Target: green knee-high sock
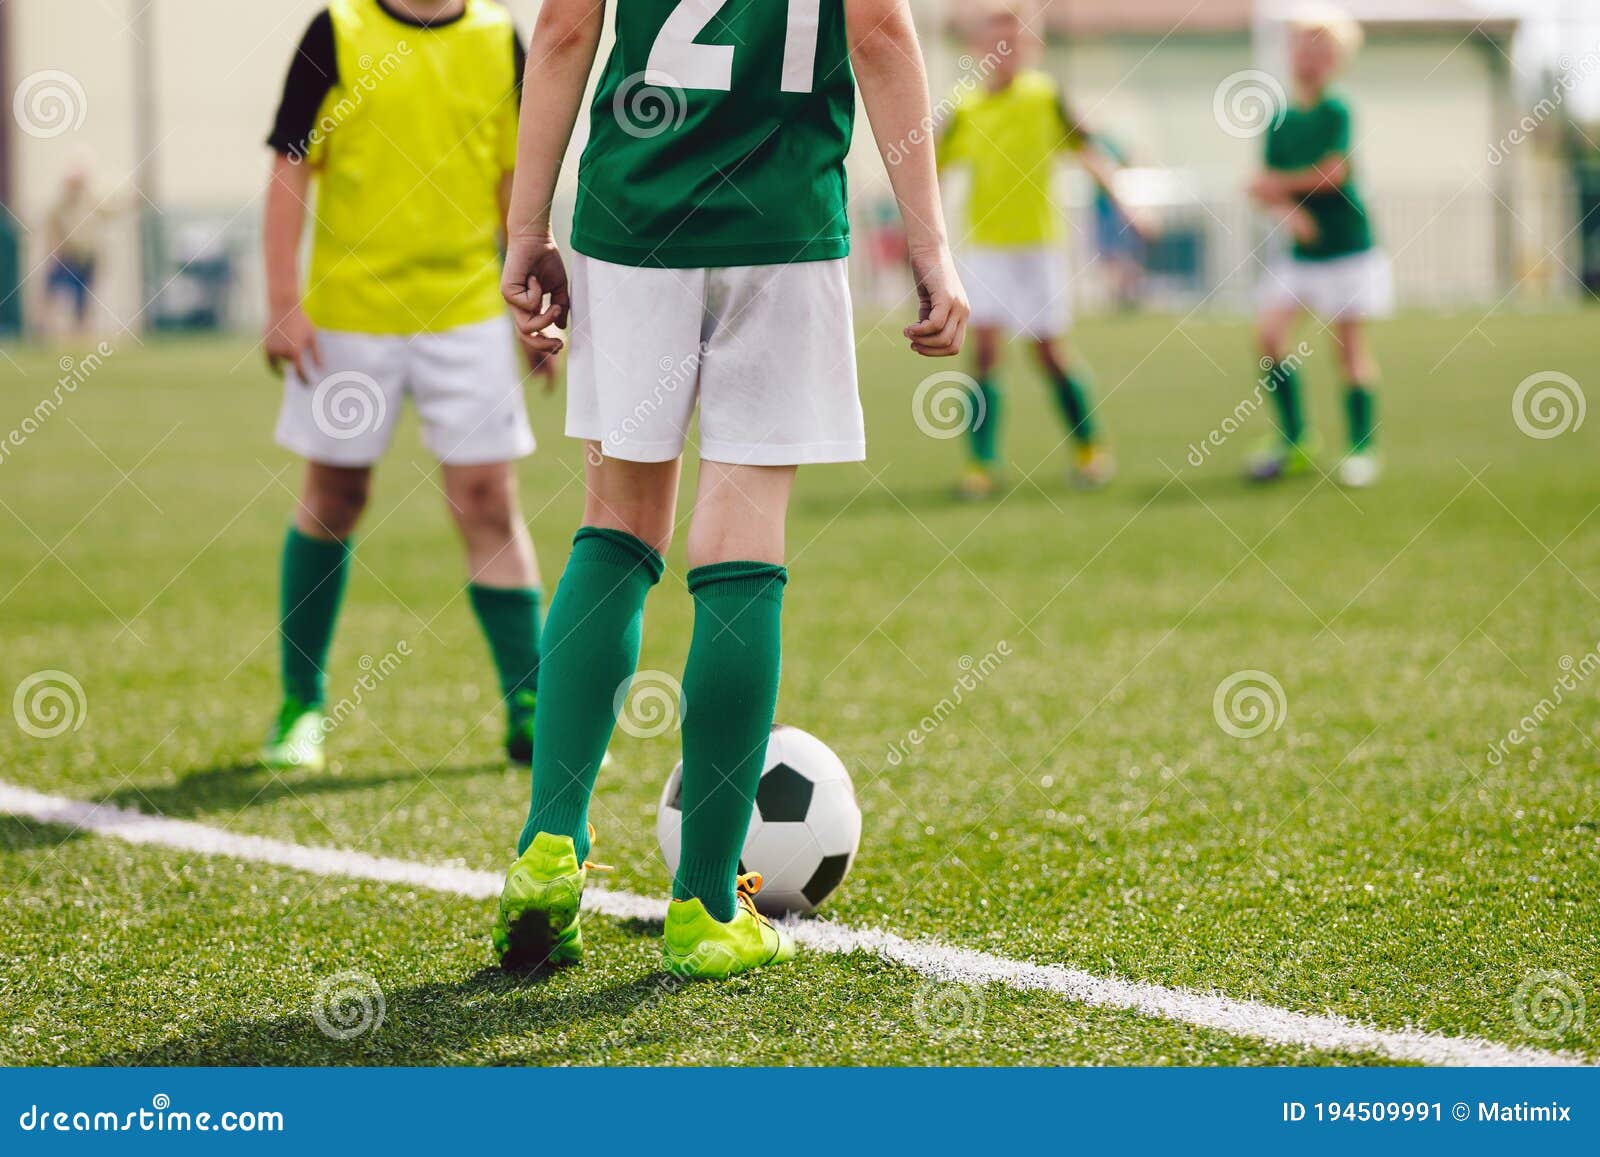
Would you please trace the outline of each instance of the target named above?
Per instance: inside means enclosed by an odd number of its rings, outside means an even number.
[[[535,690],[539,661],[539,613],[540,593],[537,588],[503,588],[471,584],[468,589],[470,603],[488,642],[498,675],[503,699],[514,708],[518,692]]]
[[[682,855],[672,887],[675,900],[699,898],[713,917],[724,922],[734,917],[737,864],[750,820],[777,701],[781,648],[781,603],[788,572],[781,566],[754,562],[727,562],[692,569],[687,579],[695,601],[695,620],[683,683]]]
[[[1284,362],[1274,362],[1267,374],[1267,385],[1274,398],[1278,414],[1278,426],[1284,440],[1291,444],[1298,444],[1305,436],[1305,425],[1298,372],[1295,367]]]
[[[985,467],[993,466],[997,459],[999,426],[1001,415],[1001,399],[999,391],[988,377],[977,381],[973,417],[968,429],[969,446],[974,462]]]
[[[325,665],[346,581],[351,546],[348,540],[315,539],[292,526],[287,533],[281,561],[280,625],[282,680],[285,698],[310,706],[323,704],[325,696]]]
[[[519,856],[540,832],[572,836],[580,862],[588,853],[587,814],[590,795],[616,721],[616,705],[624,696],[637,664],[645,598],[664,570],[659,553],[631,534],[585,526],[577,532],[567,566],[554,592],[544,627],[538,686],[539,714],[534,736],[530,811],[517,845]]]
[[[1345,399],[1352,452],[1365,453],[1371,446],[1375,431],[1376,397],[1372,390],[1363,385],[1351,384],[1347,389]]]
[[[1096,439],[1097,434],[1089,400],[1088,386],[1081,376],[1067,371],[1051,376],[1056,397],[1071,436],[1081,444],[1092,444]]]

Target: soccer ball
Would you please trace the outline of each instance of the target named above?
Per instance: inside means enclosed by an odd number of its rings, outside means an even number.
[[[754,900],[759,911],[768,916],[809,915],[843,882],[859,846],[862,818],[847,768],[828,746],[812,735],[793,726],[777,725],[771,732],[750,826],[742,851],[739,872],[758,871],[763,876],[763,887]],[[657,820],[658,841],[669,872],[675,872],[681,855],[682,803],[682,761],[670,773],[660,801]]]

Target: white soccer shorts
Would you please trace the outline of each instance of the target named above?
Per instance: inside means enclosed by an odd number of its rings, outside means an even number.
[[[960,274],[970,305],[969,325],[976,327],[998,327],[1016,335],[1044,341],[1065,334],[1071,319],[1071,294],[1064,254],[1050,246],[1004,247],[973,247],[964,250],[959,259]]]
[[[858,393],[850,297],[844,259],[718,268],[657,268],[620,265],[574,253],[569,268],[571,307],[566,434],[600,444],[605,456],[636,462],[670,461],[682,454],[696,409],[699,414],[699,454],[704,459],[730,464],[779,465],[858,461],[865,457],[864,421]]]
[[[1391,266],[1387,254],[1374,249],[1351,255],[1323,260],[1305,260],[1287,254],[1269,263],[1261,284],[1259,306],[1265,313],[1299,307],[1327,321],[1376,319],[1389,316],[1394,310],[1394,292]]]
[[[309,460],[335,466],[370,466],[388,450],[407,395],[415,402],[427,447],[442,464],[469,465],[508,461],[528,455],[535,447],[522,392],[520,351],[508,316],[502,316],[436,333],[390,335],[318,330],[321,359],[314,381],[304,381],[289,367],[275,437],[281,446]]]

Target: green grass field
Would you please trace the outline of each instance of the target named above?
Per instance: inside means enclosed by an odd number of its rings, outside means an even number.
[[[1237,472],[1263,416],[1196,467],[1188,452],[1250,392],[1254,362],[1244,325],[1158,318],[1087,322],[1080,335],[1123,466],[1117,484],[1097,495],[1070,489],[1055,415],[1033,370],[1017,358],[1007,377],[1013,489],[988,507],[951,501],[960,443],[925,436],[912,419],[911,390],[931,370],[880,331],[861,338],[870,463],[803,471],[793,511],[781,718],[825,737],[851,767],[866,820],[862,855],[824,915],[850,925],[1398,1029],[1409,1026],[1600,1059],[1600,680],[1583,682],[1600,636],[1595,422],[1548,440],[1526,436],[1512,418],[1517,383],[1542,370],[1600,385],[1595,315],[1410,317],[1382,327],[1384,483],[1354,495],[1318,478],[1253,491]],[[412,653],[332,737],[329,771],[273,777],[247,760],[276,705],[275,567],[297,469],[270,441],[278,387],[245,343],[123,344],[0,462],[0,693],[45,670],[69,672],[85,693],[76,728],[42,739],[9,718],[0,729],[0,782],[290,841],[483,870],[502,870],[525,810],[526,782],[497,761],[501,726],[492,671],[468,607],[455,535],[412,425],[402,431],[361,538],[329,684],[336,698],[403,639]],[[652,927],[592,918],[589,963],[549,979],[507,979],[489,968],[490,903],[124,843],[14,817],[0,817],[0,1062],[51,1063],[1129,1063],[1365,1063],[1372,1055],[1315,1051],[995,986],[959,995],[959,1017],[933,983],[871,954],[806,955],[792,967],[715,987],[663,990]],[[652,818],[676,739],[618,736],[593,809],[611,887],[664,895]],[[559,573],[580,510],[579,451],[560,437],[560,399],[532,403],[543,449],[524,466],[524,499],[549,585]],[[346,969],[368,974],[386,996],[382,1027],[347,1041],[323,1034],[311,1014],[320,984]],[[642,667],[681,671],[691,614],[679,547],[649,608]],[[1219,725],[1212,698],[1240,671],[1267,672],[1284,690],[1276,727],[1245,739]],[[62,372],[54,355],[10,350],[0,432],[19,430]],[[901,763],[887,758],[979,658],[1005,643],[1010,656]],[[1317,420],[1335,446],[1340,422],[1328,341],[1316,335],[1308,377]],[[1553,1013],[1528,994],[1553,982],[1562,992]],[[1489,750],[1538,710],[1500,756]]]

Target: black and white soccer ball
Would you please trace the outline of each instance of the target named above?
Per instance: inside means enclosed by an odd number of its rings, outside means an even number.
[[[742,851],[739,870],[760,872],[764,883],[754,902],[766,916],[809,915],[843,882],[860,844],[861,815],[849,774],[844,764],[826,744],[802,729],[780,724],[771,732],[750,826]],[[658,809],[657,836],[668,871],[676,872],[681,852],[682,806],[682,765],[680,761],[668,777]]]

